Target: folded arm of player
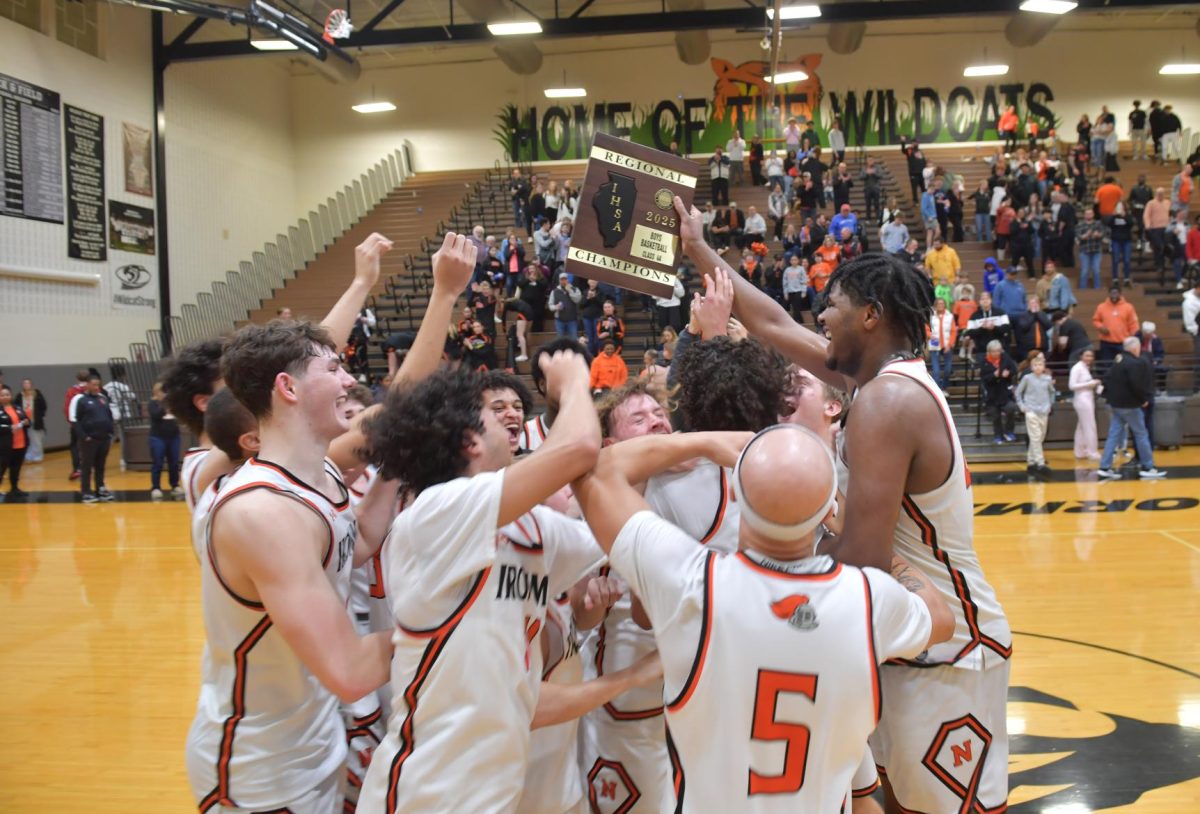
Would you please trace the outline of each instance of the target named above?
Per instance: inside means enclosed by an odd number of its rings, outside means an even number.
[[[920,427],[922,422],[912,400],[905,397],[904,381],[898,376],[882,376],[875,379],[856,396],[845,437],[844,452],[847,467],[851,473],[842,512],[844,519],[842,531],[824,551],[839,561],[858,566],[871,566],[887,572],[891,569],[894,531],[905,495],[906,484],[919,444],[928,442],[920,432],[896,432],[897,427]]]
[[[707,458],[723,466],[732,466],[743,448],[753,435],[748,432],[707,432],[644,436],[609,446],[602,450],[594,470],[573,482],[573,489],[586,519],[602,549],[608,553],[620,532],[630,518],[639,511],[650,510],[649,505],[634,486],[645,481],[653,475],[697,457]]]
[[[455,302],[460,294],[467,286],[474,270],[477,247],[464,236],[448,232],[441,247],[432,257],[433,289],[414,342],[398,372],[394,375],[391,391],[395,391],[407,384],[422,380],[436,371],[441,361],[446,334],[446,325],[450,322]],[[365,446],[365,437],[362,431],[363,423],[384,407],[380,403],[365,410],[354,419],[348,432],[331,442],[328,455],[344,473],[362,463],[359,451]]]
[[[321,322],[321,326],[327,330],[339,348],[348,341],[353,327],[367,297],[377,282],[380,274],[380,261],[382,256],[393,247],[393,242],[378,233],[371,233],[355,250],[355,271],[353,280],[345,292]]]
[[[264,489],[255,489],[230,499],[212,518],[213,546],[224,584],[245,601],[260,601],[280,634],[307,668],[338,698],[351,703],[388,682],[392,649],[389,630],[360,637],[354,629],[344,603],[328,579],[321,561],[327,556],[338,557],[337,541],[330,542],[329,528],[315,512],[298,501]],[[312,540],[311,546],[297,545]]]
[[[932,622],[932,627],[927,647],[948,640],[953,636],[956,622],[950,608],[941,594],[927,577],[916,567],[899,555],[894,555],[890,573],[903,587],[920,598],[929,610]]]
[[[662,666],[657,651],[642,657],[631,666],[603,676],[576,684],[557,684],[542,682],[531,728],[536,729],[562,723],[576,719],[632,689],[662,680]]]
[[[786,357],[833,386],[846,391],[852,390],[851,383],[842,375],[827,369],[825,365],[827,340],[823,336],[796,323],[783,307],[733,271],[717,252],[703,240],[703,216],[694,206],[688,212],[680,198],[675,197],[675,206],[681,221],[681,239],[684,252],[700,269],[721,269],[732,282],[734,297],[732,308],[734,315],[740,319],[749,333],[780,352]]]
[[[356,568],[369,560],[377,553],[388,533],[395,518],[399,512],[400,502],[399,492],[401,485],[399,481],[389,481],[377,476],[372,480],[367,492],[354,509],[358,527],[358,538],[355,545],[354,564]]]
[[[544,443],[532,454],[522,458],[505,470],[498,525],[503,526],[516,520],[594,466],[601,446],[601,433],[598,419],[590,392],[590,372],[581,355],[570,351],[559,351],[552,354],[542,354],[538,360],[545,378],[548,400],[559,405],[558,412]]]

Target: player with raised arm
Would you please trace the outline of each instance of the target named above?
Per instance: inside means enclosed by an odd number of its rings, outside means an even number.
[[[485,377],[446,371],[389,395],[386,409],[368,424],[370,455],[385,477],[399,480],[417,496],[394,522],[383,553],[385,578],[396,624],[392,668],[393,712],[384,741],[375,754],[358,804],[360,812],[512,812],[521,797],[528,760],[530,729],[538,705],[543,659],[538,640],[549,602],[593,569],[602,556],[585,525],[538,505],[594,465],[601,437],[588,386],[588,371],[579,355],[565,350],[539,359],[550,395],[559,406],[558,417],[540,450],[513,463],[513,445],[519,431],[500,420],[507,407],[488,408]]]
[[[831,512],[837,483],[833,457],[826,443],[805,428],[776,424],[747,440],[749,433],[694,433],[640,438],[604,449],[594,471],[573,484],[584,513],[616,572],[628,579],[650,617],[664,668],[668,739],[675,767],[677,812],[838,812],[845,809],[854,772],[879,713],[878,666],[888,658],[912,656],[950,635],[954,622],[943,600],[897,559],[894,573],[910,581],[909,592],[885,572],[842,565],[813,553],[814,530]],[[741,506],[738,554],[716,554],[653,513],[634,487],[654,472],[700,455],[727,466],[736,461],[734,484]],[[713,748],[713,735],[721,736],[721,748]]]
[[[973,502],[970,477],[947,402],[919,356],[933,299],[930,281],[917,269],[886,254],[867,254],[842,264],[828,282],[826,308],[818,319],[829,338],[797,325],[778,304],[737,276],[703,240],[702,217],[694,208],[688,213],[677,198],[684,250],[697,265],[728,278],[734,291],[733,310],[751,332],[790,359],[852,397],[852,408],[839,438],[839,480],[845,499],[843,528],[826,551],[842,563],[887,568],[895,551],[925,574],[955,612],[955,636],[904,664],[889,665],[882,671],[886,702],[882,722],[870,741],[877,762],[884,769],[889,811],[915,810],[936,814],[976,807],[985,811],[1002,810],[1008,797],[1006,708],[1011,634],[1004,612],[983,574],[973,543]]]

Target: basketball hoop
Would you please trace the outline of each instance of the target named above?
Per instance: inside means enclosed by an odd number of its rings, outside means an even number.
[[[351,34],[353,27],[348,12],[344,9],[334,9],[328,14],[325,24],[323,38],[328,44],[333,44],[335,39],[345,39]]]

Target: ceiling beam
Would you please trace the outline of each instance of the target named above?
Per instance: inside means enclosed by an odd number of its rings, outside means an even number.
[[[616,35],[710,29],[715,30],[764,27],[768,24],[764,6],[687,11],[542,19],[543,34],[528,38],[535,43],[539,38]],[[862,22],[871,20],[1008,14],[1014,11],[1014,0],[973,0],[969,4],[958,0],[894,0],[885,4],[873,0],[853,1],[822,6],[822,18],[802,21],[806,25],[842,22]],[[483,22],[442,25],[358,30],[339,45],[346,49],[453,42],[458,43],[500,42],[504,39],[492,36]],[[171,50],[171,60],[192,60],[258,54],[245,39],[185,44]],[[1145,7],[1145,0],[1080,0],[1080,10]]]
[[[208,18],[198,17],[191,21],[188,25],[169,45],[170,48],[175,48],[184,44],[208,22]]]
[[[360,32],[365,32],[375,30],[380,22],[384,20],[394,12],[405,0],[390,0],[385,7],[366,24],[359,29]]]

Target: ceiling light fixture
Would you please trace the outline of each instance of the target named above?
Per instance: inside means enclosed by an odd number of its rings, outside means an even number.
[[[803,81],[809,79],[808,74],[803,71],[791,71],[789,72],[783,72],[773,76],[768,76],[764,77],[766,82],[774,84],[785,84],[793,82]]]
[[[1079,4],[1070,0],[1026,0],[1019,6],[1020,10],[1030,12],[1060,15],[1065,14],[1075,9]]]
[[[561,88],[548,88],[543,91],[546,98],[556,99],[561,98],[573,98],[586,97],[587,93],[585,88],[570,88],[565,87]]]
[[[983,65],[969,66],[963,70],[963,77],[1005,76],[1009,71],[1009,66],[1005,64],[992,64],[990,65]]]
[[[373,102],[357,104],[352,106],[353,110],[360,113],[376,113],[393,111],[397,109],[395,105],[390,102],[383,101],[381,102]]]
[[[487,27],[490,33],[496,36],[511,36],[537,34],[542,32],[542,25],[536,20],[523,21],[502,23],[489,23]]]
[[[1171,63],[1163,66],[1159,71],[1160,75],[1191,75],[1200,74],[1200,63]]]
[[[255,48],[262,51],[291,51],[298,50],[298,46],[288,40],[282,39],[251,39],[250,44]]]
[[[786,20],[816,18],[821,16],[821,9],[819,5],[809,4],[803,5],[782,6],[780,10],[780,20]],[[769,6],[766,10],[768,19],[774,19],[774,8]]]

